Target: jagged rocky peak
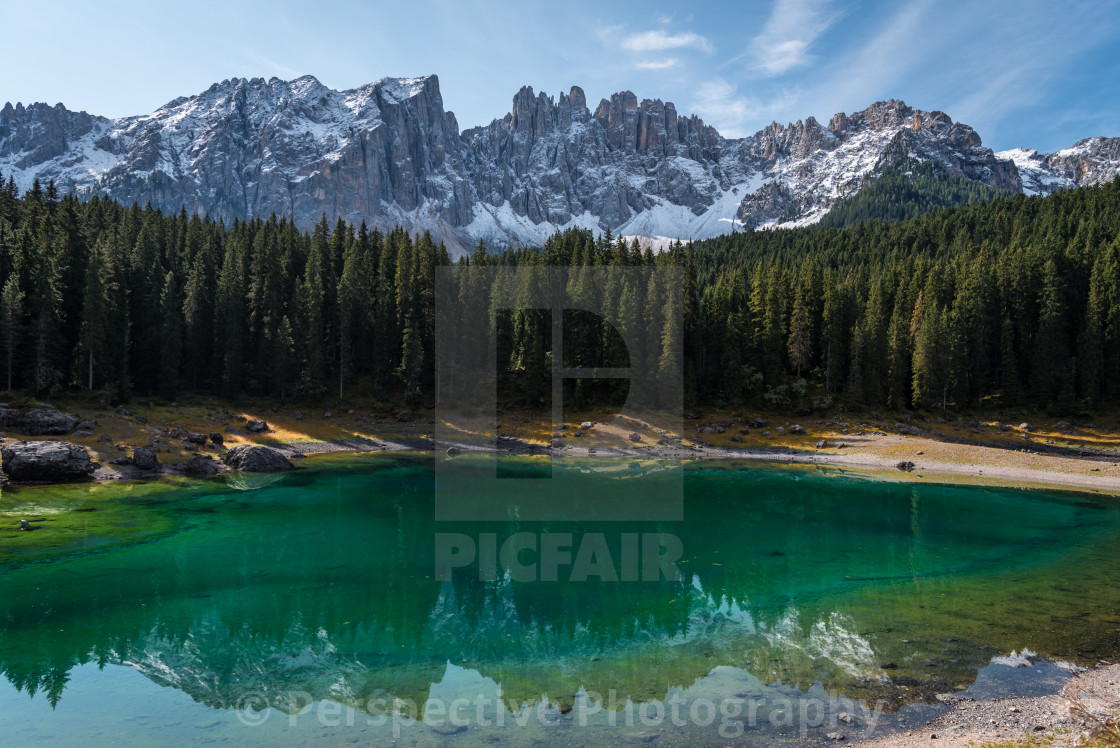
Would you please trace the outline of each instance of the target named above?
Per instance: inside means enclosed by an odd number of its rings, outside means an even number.
[[[724,233],[739,221],[751,226],[807,225],[822,217],[836,200],[861,188],[885,164],[911,157],[937,162],[945,171],[1006,189],[1039,192],[1114,179],[1120,160],[1120,139],[1091,138],[1051,155],[1017,149],[994,155],[972,128],[939,111],[918,110],[898,100],[881,101],[853,114],[834,114],[826,127],[812,117],[782,125],[775,122],[750,137],[731,139],[669,102],[621,90],[589,109],[585,92],[576,85],[554,97],[525,86],[513,96],[509,114],[461,133],[454,114],[445,110],[437,76],[386,78],[339,92],[309,75],[293,79],[235,78],[216,83],[198,95],[175,98],[153,113],[111,120],[43,104],[5,106],[0,112],[0,170],[25,190],[35,178],[54,179],[60,190],[100,194],[177,211],[181,206],[228,220],[276,212],[309,229],[322,214],[386,228],[400,223],[412,231],[430,230],[458,255],[484,240],[491,246],[541,244],[553,231],[572,226],[664,239],[704,238]]]
[[[25,106],[20,101],[14,106],[8,101],[0,112],[0,158],[7,156],[15,157],[11,166],[17,169],[32,169],[40,164],[63,155],[68,151],[70,144],[109,122],[107,118],[92,116],[84,111],[76,112],[69,111],[60,102],[53,106],[39,102]]]
[[[810,116],[805,120],[783,126],[775,121],[751,138],[755,143],[754,152],[759,158],[774,159],[779,157],[803,159],[810,153],[818,149],[830,149],[839,142],[830,131],[822,127],[814,117]]]
[[[891,99],[884,101],[878,101],[861,111],[848,115],[843,112],[835,114],[829,122],[828,128],[833,134],[865,128],[876,130],[896,130],[904,127],[914,131],[925,129],[934,130],[952,126],[954,123],[948,115],[938,110],[926,111],[913,108],[900,100]]]

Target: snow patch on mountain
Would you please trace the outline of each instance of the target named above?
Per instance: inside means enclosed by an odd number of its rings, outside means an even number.
[[[1077,186],[1072,180],[1059,175],[1046,166],[1046,158],[1033,149],[1023,148],[1017,148],[995,153],[996,157],[1013,162],[1019,172],[1022,181],[1024,195],[1045,195],[1057,189],[1067,189]],[[1058,154],[1065,153],[1059,150]]]

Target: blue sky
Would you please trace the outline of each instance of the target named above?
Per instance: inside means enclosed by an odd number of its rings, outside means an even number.
[[[178,96],[196,93],[227,77],[291,77],[311,73],[333,88],[349,88],[383,77],[438,73],[445,102],[464,128],[485,123],[508,112],[513,94],[524,84],[554,95],[576,83],[585,90],[590,106],[620,89],[675,102],[680,113],[695,113],[730,137],[753,133],[773,120],[785,123],[813,115],[825,123],[834,112],[860,110],[876,100],[895,97],[922,109],[939,109],[977,129],[986,144],[998,150],[1021,145],[1051,151],[1092,135],[1120,136],[1120,2],[959,1],[874,2],[854,0],[784,0],[674,3],[640,2],[461,2],[433,1],[292,3],[288,2],[31,2],[0,0],[0,101],[46,101],[109,116],[145,113]]]

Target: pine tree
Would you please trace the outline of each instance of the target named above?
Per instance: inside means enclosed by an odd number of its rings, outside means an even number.
[[[3,351],[6,377],[6,388],[9,392],[13,389],[14,377],[17,366],[19,345],[23,324],[23,293],[19,286],[18,277],[10,273],[0,292],[0,345]]]
[[[949,377],[947,369],[948,357],[946,333],[946,326],[943,313],[936,301],[927,302],[923,300],[920,316],[916,315],[913,349],[912,375],[913,379],[913,405],[919,408],[928,407],[937,401],[945,409],[949,383]]]
[[[1064,407],[1070,407],[1072,399],[1072,384],[1070,373],[1071,350],[1069,331],[1067,288],[1055,262],[1051,259],[1046,261],[1043,271],[1042,285],[1039,294],[1039,324],[1035,339],[1032,375],[1036,397],[1040,403],[1052,403],[1061,400]]]
[[[246,290],[244,260],[244,239],[239,232],[232,235],[226,246],[224,258],[217,285],[214,310],[214,328],[220,344],[216,350],[221,373],[221,389],[228,397],[242,392],[244,375],[246,331]]]
[[[327,365],[328,347],[327,335],[326,282],[329,276],[327,267],[329,263],[328,248],[325,235],[325,219],[321,223],[322,228],[317,227],[298,292],[299,326],[301,331],[302,369],[300,378],[302,391],[308,395],[315,396],[322,392]]]
[[[168,399],[174,398],[179,389],[181,340],[183,327],[181,295],[179,289],[179,280],[174,272],[169,271],[165,277],[164,286],[161,296],[160,332],[161,336],[160,357],[160,391]]]
[[[803,368],[808,368],[811,362],[811,334],[809,312],[803,296],[802,288],[798,286],[795,295],[791,314],[788,344],[788,352],[791,365],[795,368],[796,376],[800,379]]]
[[[27,282],[30,290],[26,296],[29,314],[31,361],[30,384],[36,394],[45,393],[61,382],[62,375],[58,365],[60,334],[60,315],[62,302],[61,271],[54,247],[49,214],[43,212],[39,230],[27,254]]]
[[[96,370],[109,358],[110,310],[113,295],[117,289],[108,266],[109,243],[102,239],[95,245],[88,258],[82,296],[82,307],[79,350],[79,363],[85,371],[85,382],[88,390],[94,390]]]

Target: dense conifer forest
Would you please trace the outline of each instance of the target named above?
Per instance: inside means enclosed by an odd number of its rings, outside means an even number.
[[[871,221],[895,222],[918,216],[939,208],[953,207],[980,201],[989,201],[1002,196],[1012,196],[1009,192],[993,188],[976,181],[950,174],[930,163],[908,158],[900,162],[883,168],[873,181],[865,182],[859,191],[838,201],[820,221],[819,226],[841,228]]]
[[[901,199],[899,217],[948,202],[979,201],[893,222],[865,220],[883,212],[867,207],[878,192],[851,201],[837,222],[852,226],[741,233],[660,252],[575,229],[554,236],[538,249],[490,253],[481,245],[462,265],[675,266],[683,274],[683,321],[675,326],[657,297],[665,288],[619,286],[609,300],[667,338],[683,336],[683,361],[671,360],[671,345],[634,364],[683,367],[687,402],[801,409],[843,402],[855,406],[940,409],[1018,406],[1079,413],[1120,403],[1120,183],[1032,198],[960,193],[961,185],[937,185],[911,173],[906,180],[922,194]],[[83,202],[37,184],[21,196],[10,179],[0,193],[0,388],[39,396],[88,389],[116,402],[135,396],[174,398],[186,394],[316,399],[378,396],[421,405],[434,401],[434,268],[453,264],[445,248],[428,236],[320,221],[310,234],[277,216],[224,225],[205,217],[123,205],[96,197]],[[548,399],[549,326],[542,310],[517,310],[497,314],[499,362],[512,376],[502,395],[516,404],[541,405]],[[616,339],[598,320],[576,316],[566,320],[566,334],[581,342],[572,355],[600,365],[619,365]],[[590,386],[576,396],[592,402],[612,394]]]

